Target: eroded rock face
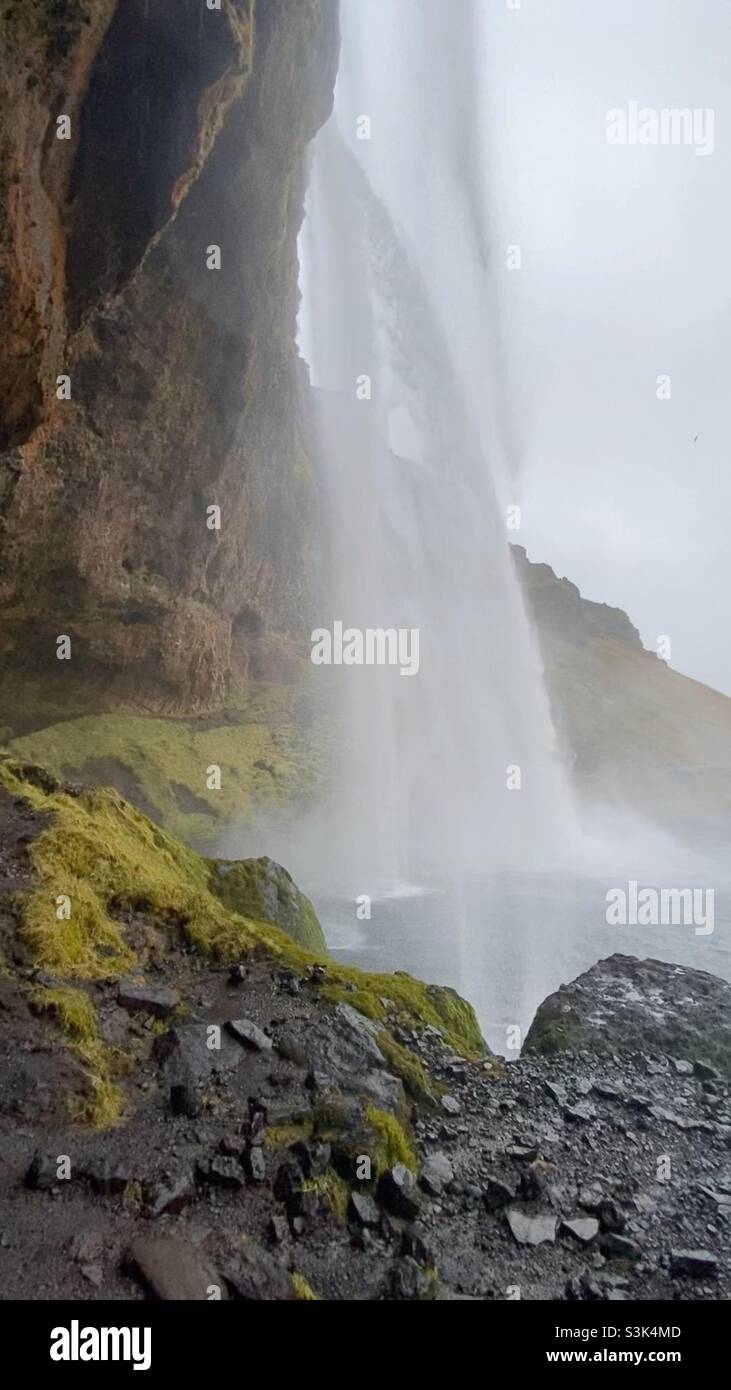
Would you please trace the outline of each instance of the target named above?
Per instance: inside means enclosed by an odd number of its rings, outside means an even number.
[[[101,683],[115,675],[114,700],[141,693],[159,708],[213,708],[245,676],[291,675],[297,664],[290,634],[299,627],[314,497],[307,447],[303,372],[294,344],[297,301],[296,235],[302,218],[305,146],[330,110],[337,53],[336,1],[226,0],[219,12],[191,0],[104,0],[51,3],[3,4],[1,23],[8,57],[0,73],[3,119],[1,264],[6,333],[0,357],[0,502],[3,514],[0,652],[7,667]],[[62,672],[55,654],[60,632],[72,638],[72,660]],[[57,114],[70,116],[71,140],[56,139]],[[71,377],[71,400],[57,399],[57,376]],[[221,270],[206,268],[210,246],[220,247]],[[210,506],[221,507],[221,530],[208,528]]]
[[[645,960],[618,954],[602,961],[546,999],[539,1007],[524,1044],[526,1053],[576,1052],[585,1049],[597,1054],[662,1053],[693,1064],[689,1070],[709,1064],[726,1075],[731,1074],[731,986],[722,979],[704,972],[651,959]]]

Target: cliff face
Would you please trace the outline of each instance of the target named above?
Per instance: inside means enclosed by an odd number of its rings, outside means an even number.
[[[575,585],[557,576],[548,565],[531,563],[522,547],[513,547],[513,554],[528,609],[538,637],[556,732],[580,792],[593,802],[616,804],[653,821],[689,842],[727,841],[731,818],[731,699],[674,671],[643,646],[638,632],[622,610],[584,600]]]
[[[296,238],[303,207],[305,146],[331,108],[338,44],[336,0],[226,0],[214,11],[198,0],[4,0],[0,11],[5,58],[0,79],[3,119],[1,256],[2,306],[8,327],[0,359],[0,602],[0,655],[6,674],[0,721],[15,726],[18,679],[30,676],[72,711],[93,705],[93,693],[112,688],[115,700],[170,711],[216,708],[246,677],[282,678],[293,669],[291,632],[301,624],[315,488],[307,450],[305,385],[294,341],[297,304]],[[71,637],[71,660],[57,660],[57,637]],[[69,117],[70,140],[58,138],[62,116]]]

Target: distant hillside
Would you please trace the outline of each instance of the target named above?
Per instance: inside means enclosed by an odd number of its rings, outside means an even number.
[[[643,647],[639,633],[623,610],[583,599],[576,585],[556,575],[549,565],[530,562],[523,547],[513,546],[513,554],[530,615],[534,621],[544,665],[554,721],[561,746],[571,760],[579,790],[595,799],[629,805],[667,828],[693,840],[725,839],[731,827],[731,698],[672,670],[668,665]]]

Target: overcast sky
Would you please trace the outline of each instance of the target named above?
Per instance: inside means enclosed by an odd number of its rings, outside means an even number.
[[[731,694],[731,215],[731,4],[723,0],[526,0],[512,12],[502,0],[481,0],[486,13],[484,102],[491,149],[490,191],[493,264],[503,245],[520,244],[523,268],[499,274],[500,335],[511,401],[525,544],[532,559],[544,560],[578,584],[584,596],[626,608],[649,647],[661,633],[672,637],[671,666]],[[606,142],[606,112],[632,101],[654,108],[713,108],[715,151],[704,158],[688,147],[612,146]],[[672,376],[672,400],[657,400],[657,376]]]

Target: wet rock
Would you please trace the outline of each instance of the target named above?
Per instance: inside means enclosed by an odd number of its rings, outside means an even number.
[[[271,1052],[273,1048],[272,1039],[257,1025],[249,1019],[240,1018],[235,1020],[231,1020],[226,1023],[226,1027],[229,1033],[243,1045],[253,1051],[262,1052]]]
[[[514,1238],[518,1244],[532,1246],[548,1242],[553,1243],[556,1237],[557,1218],[552,1214],[546,1213],[533,1214],[525,1211],[518,1207],[513,1206],[507,1209],[506,1215],[509,1227]]]
[[[304,1028],[291,1023],[279,1033],[278,1048],[282,1055],[296,1062],[325,1081],[326,1087],[365,1094],[381,1109],[393,1112],[401,1108],[404,1102],[402,1081],[386,1072],[386,1063],[374,1037],[374,1025],[349,1006],[340,1005],[334,1014],[322,1016],[314,1025]]]
[[[731,984],[705,972],[651,959],[640,960],[628,955],[616,954],[600,962],[544,1000],[537,1011],[524,1043],[523,1058],[539,1053],[554,1055],[568,1049],[575,1053],[583,1049],[596,1056],[631,1054],[701,1058],[702,1079],[715,1079],[720,1073],[731,1074]],[[693,1008],[687,1008],[688,1000],[693,999]]]
[[[230,967],[228,974],[228,981],[230,985],[237,986],[245,982],[247,975],[246,967],[243,964],[239,963]]]
[[[227,1074],[241,1066],[245,1055],[240,1045],[222,1028],[216,1033],[211,1031],[213,1025],[200,1022],[182,1025],[171,1029],[156,1041],[154,1049],[155,1057],[162,1066],[170,1084],[185,1083],[196,1085],[208,1083],[215,1074]]]
[[[403,1163],[398,1163],[382,1176],[379,1185],[379,1197],[385,1207],[393,1214],[409,1220],[414,1220],[421,1210],[421,1200],[419,1196],[416,1177]]]
[[[517,1194],[515,1188],[502,1180],[494,1177],[489,1177],[483,1192],[483,1200],[488,1211],[495,1211],[506,1206],[514,1200]]]
[[[714,1277],[718,1272],[718,1260],[714,1255],[705,1250],[673,1250],[670,1257],[670,1272],[673,1277],[688,1277],[695,1278]]]
[[[561,1221],[561,1232],[570,1235],[582,1245],[588,1245],[594,1240],[599,1231],[599,1222],[594,1218],[572,1218]]]
[[[119,982],[117,997],[119,1006],[130,1013],[142,1012],[155,1017],[164,1018],[172,1014],[180,1002],[178,994],[173,990],[164,986],[155,986],[126,979]]]
[[[618,1233],[622,1231],[626,1223],[626,1216],[617,1203],[612,1198],[602,1198],[595,1209],[603,1231]]]
[[[375,1228],[380,1224],[381,1214],[378,1206],[371,1196],[365,1193],[352,1192],[350,1198],[348,1209],[348,1216],[360,1226],[368,1228]]]
[[[220,1290],[220,1298],[225,1297],[225,1285],[207,1256],[189,1242],[172,1234],[138,1238],[132,1242],[123,1263],[126,1270],[136,1276],[152,1296],[167,1301],[209,1301],[213,1290]]]
[[[635,1240],[611,1231],[601,1236],[600,1244],[602,1252],[610,1258],[616,1258],[633,1261],[639,1261],[642,1257],[642,1250]]]

